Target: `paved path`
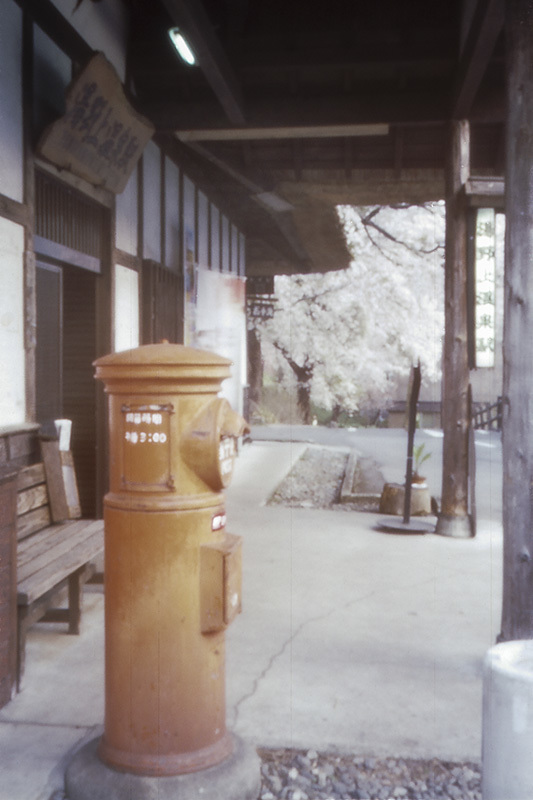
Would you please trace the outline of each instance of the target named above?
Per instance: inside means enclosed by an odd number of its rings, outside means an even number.
[[[375,530],[376,515],[353,512],[294,509],[258,505],[276,485],[266,479],[261,491],[253,476],[266,473],[265,465],[288,451],[295,458],[297,444],[278,445],[257,441],[243,456],[239,473],[228,497],[228,516],[232,530],[245,538],[245,572],[244,613],[228,632],[229,720],[236,731],[265,745],[348,750],[360,753],[479,760],[481,723],[481,669],[484,653],[494,642],[499,629],[501,581],[501,528],[498,522],[484,521],[475,540],[453,540],[432,535],[412,536],[383,534]],[[255,505],[244,503],[254,495]]]
[[[267,498],[301,452],[306,444],[256,442],[243,448],[228,496],[228,529],[244,538],[244,612],[229,628],[227,638],[227,694],[229,727],[259,745],[333,749],[365,755],[395,755],[479,760],[481,728],[481,665],[485,651],[493,644],[499,627],[501,587],[501,528],[499,520],[484,520],[474,541],[452,540],[434,536],[397,536],[374,531],[375,515],[354,512],[295,509],[264,505]],[[62,786],[62,771],[70,750],[85,737],[93,737],[103,721],[103,593],[87,591],[81,637],[69,637],[50,626],[35,625],[29,635],[25,690],[0,711],[0,800],[48,800]]]

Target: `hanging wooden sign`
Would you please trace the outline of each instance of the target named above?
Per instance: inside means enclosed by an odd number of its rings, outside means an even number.
[[[102,53],[96,53],[83,71],[71,84],[67,90],[65,115],[50,125],[44,132],[37,146],[37,153],[57,166],[68,170],[95,185],[102,186],[117,194],[122,192],[145,146],[154,134],[154,126],[132,108],[125,95],[119,77],[114,68]]]

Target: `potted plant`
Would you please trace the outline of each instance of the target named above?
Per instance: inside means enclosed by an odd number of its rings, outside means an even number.
[[[426,478],[420,474],[419,470],[423,463],[431,457],[431,453],[425,451],[425,443],[420,443],[422,444],[413,447],[414,471],[411,479],[411,483],[417,485],[425,484]]]

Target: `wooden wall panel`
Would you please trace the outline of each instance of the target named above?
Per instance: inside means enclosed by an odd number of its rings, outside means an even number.
[[[96,357],[96,312],[95,301],[97,277],[87,272],[67,267],[64,271],[64,309],[63,316],[64,332],[63,359],[63,416],[72,420],[72,436],[71,447],[77,474],[81,508],[83,516],[94,516],[96,505],[96,383],[94,379],[92,363]]]

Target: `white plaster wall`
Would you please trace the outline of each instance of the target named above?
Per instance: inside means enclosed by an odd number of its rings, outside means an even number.
[[[161,262],[161,151],[151,140],[147,145],[143,153],[143,207],[144,211],[143,220],[143,257]]]
[[[238,230],[235,225],[231,225],[231,271],[234,275],[239,273],[239,253],[238,234]]]
[[[220,225],[220,213],[217,207],[211,204],[211,213],[210,217],[211,221],[211,232],[210,266],[213,270],[220,271],[221,265],[221,248]]]
[[[22,86],[21,63],[22,39],[22,11],[12,0],[0,0],[0,174],[1,178],[0,189],[1,193],[19,202],[23,202],[23,152],[22,129]]]
[[[245,304],[245,280],[236,276],[199,268],[198,273],[198,285],[195,326],[195,337],[191,344],[226,357],[232,361],[231,376],[223,382],[221,393],[230,403],[235,410],[242,414],[243,400],[243,387],[246,381],[246,327]]]
[[[33,121],[36,135],[41,135],[44,129],[64,113],[65,109],[65,93],[72,77],[72,64],[70,59],[39,26],[33,25],[34,51],[34,67],[33,72],[34,86]]]
[[[197,259],[196,248],[196,216],[195,199],[196,189],[194,183],[186,176],[184,176],[183,183],[183,228],[184,234],[183,238],[184,254],[184,265],[188,264],[188,250],[192,255],[192,259],[195,263]]]
[[[221,268],[223,272],[230,272],[230,225],[229,220],[225,215],[221,215],[221,260],[222,258]]]
[[[137,169],[134,169],[123,192],[116,196],[116,247],[133,255],[137,255],[138,225],[138,178]]]
[[[242,278],[246,275],[246,242],[244,234],[240,233],[239,236],[239,274]]]
[[[89,0],[84,0],[79,7],[74,10],[78,0],[51,0],[68,21],[94,50],[103,52],[116,69],[122,82],[125,82],[126,68],[126,48],[128,29],[128,18],[127,11],[121,0],[105,0],[105,2],[94,3]]]
[[[0,272],[1,280],[0,303],[0,370],[1,380],[0,403],[0,426],[18,424],[25,421],[25,363],[24,338],[23,274],[24,227],[0,217]]]
[[[180,172],[178,167],[168,156],[165,160],[165,257],[166,265],[175,272],[179,272],[180,262]]]
[[[200,267],[207,268],[209,265],[209,205],[207,197],[204,193],[199,191],[198,194],[198,251],[197,260]]]
[[[115,265],[114,296],[114,348],[116,352],[130,349],[139,346],[139,276],[137,272],[121,265]]]

